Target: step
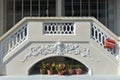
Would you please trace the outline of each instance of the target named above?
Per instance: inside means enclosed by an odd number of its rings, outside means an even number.
[[[96,75],[92,76],[88,75],[73,75],[69,76],[63,75],[64,76],[52,75],[32,75],[30,76],[2,76],[1,75],[0,80],[120,80],[120,76],[108,75]]]

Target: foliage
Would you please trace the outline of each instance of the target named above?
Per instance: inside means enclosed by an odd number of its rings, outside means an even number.
[[[42,61],[40,68],[45,69],[46,67],[45,63],[43,62]]]
[[[71,64],[67,64],[67,69],[72,69],[73,67],[73,65]]]
[[[60,71],[65,70],[65,66],[66,68],[65,64],[56,64],[55,67],[56,67],[56,71]]]
[[[55,63],[50,64],[52,63],[46,63],[46,66],[47,70],[51,70],[55,67]]]
[[[76,68],[81,68],[80,64],[76,64]]]

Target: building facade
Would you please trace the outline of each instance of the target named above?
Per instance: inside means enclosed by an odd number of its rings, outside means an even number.
[[[119,17],[119,4],[116,3],[120,3],[116,0],[82,0],[69,0],[71,1],[63,0],[4,0],[6,1],[1,1],[1,12],[2,10],[1,17],[1,35],[5,32],[7,31],[14,25],[23,18],[26,17],[94,17],[96,18],[108,28],[112,31],[117,35],[120,35],[119,31],[117,31],[119,28],[119,20],[118,15]],[[3,27],[4,25],[4,29]]]
[[[1,38],[0,39],[0,58],[1,56],[0,63],[1,63],[0,70],[0,75],[9,75],[13,74],[13,75],[17,74],[26,75],[34,74],[39,67],[41,61],[48,62],[53,62],[57,61],[57,63],[62,62],[68,61],[70,60],[73,64],[78,63],[82,66],[83,70],[83,74],[87,74],[91,75],[98,74],[114,74],[118,75],[120,73],[119,68],[120,64],[119,63],[119,47],[120,23],[119,25],[120,17],[120,11],[119,0],[1,0],[0,3],[0,31]],[[106,48],[105,42],[109,39],[113,41]],[[24,65],[22,69],[20,69],[21,65]],[[104,70],[100,70],[101,67]],[[111,72],[111,68],[113,69]],[[112,47],[111,46],[112,43]]]

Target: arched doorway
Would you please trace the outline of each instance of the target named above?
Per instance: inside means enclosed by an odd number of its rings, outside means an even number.
[[[35,65],[34,65],[29,69],[29,75],[36,75],[36,74],[40,74],[40,67],[42,64],[43,61],[46,65],[47,63],[55,63],[55,64],[61,63],[66,65],[66,72],[65,72],[65,75],[68,75],[68,71],[67,71],[68,65],[70,64],[73,65],[73,68],[75,68],[75,66],[77,66],[80,65],[81,69],[82,69],[82,73],[81,74],[89,74],[89,69],[83,64],[82,63],[76,60],[68,57],[64,57],[64,56],[54,56],[54,57],[49,57],[49,58],[46,58],[36,63]],[[56,71],[54,71],[54,73],[53,74],[57,74],[57,72]],[[45,74],[47,74],[47,72]],[[54,70],[56,70],[54,69]],[[75,74],[75,72],[74,73]],[[75,70],[75,69],[74,69]]]

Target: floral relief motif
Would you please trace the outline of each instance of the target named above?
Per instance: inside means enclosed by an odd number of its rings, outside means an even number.
[[[43,45],[37,46],[39,47],[32,46],[30,49],[29,53],[25,55],[24,59],[21,61],[24,62],[30,58],[30,57],[40,55],[40,54],[43,55],[55,54],[59,55],[70,54],[79,55],[83,57],[87,57],[90,58],[91,61],[94,61],[99,62],[99,60],[95,59],[90,52],[90,49],[88,48],[81,47],[80,45],[76,44],[64,44],[60,42],[57,42],[57,43],[53,45],[54,44]]]

